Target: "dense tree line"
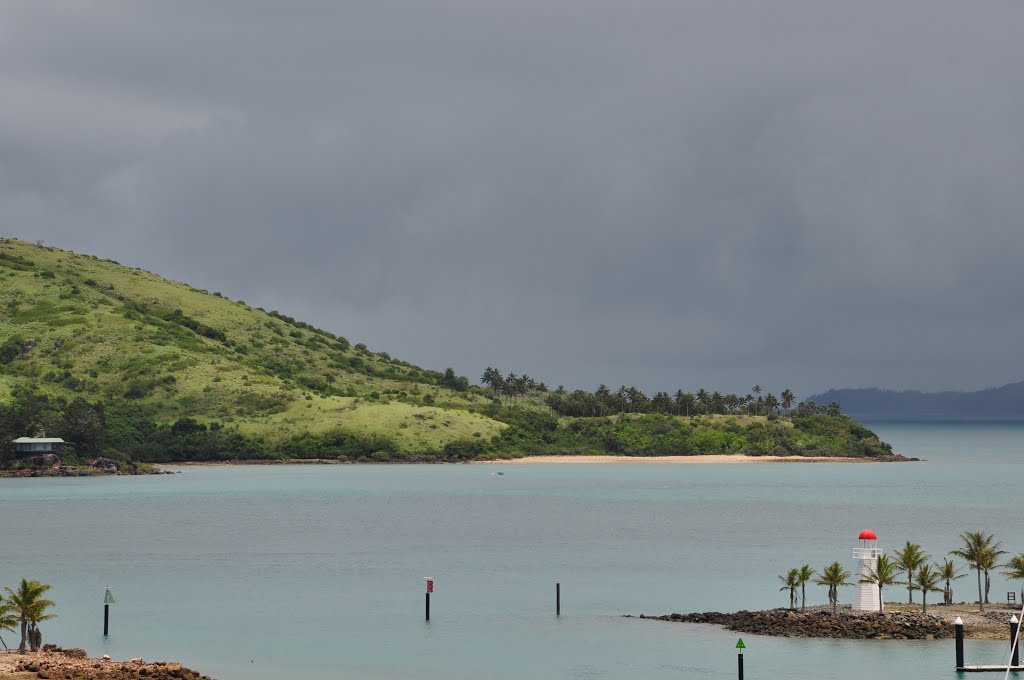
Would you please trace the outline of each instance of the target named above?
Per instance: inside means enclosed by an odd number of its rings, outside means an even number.
[[[811,401],[795,403],[795,398],[791,390],[785,389],[778,398],[771,391],[763,395],[761,386],[755,386],[750,394],[740,395],[702,389],[692,392],[679,389],[672,394],[661,390],[650,397],[637,387],[620,386],[615,392],[602,384],[593,393],[582,390],[567,391],[560,387],[547,396],[545,403],[562,416],[589,417],[626,413],[657,413],[682,416],[713,415],[766,415],[775,414],[820,415],[840,416],[841,410],[838,403],[821,406]]]
[[[771,392],[765,393],[760,385],[753,386],[751,393],[740,395],[702,389],[692,392],[677,389],[672,395],[662,390],[650,396],[635,386],[620,386],[615,392],[603,383],[593,392],[578,389],[570,392],[560,385],[552,391],[526,374],[518,375],[513,372],[506,374],[494,367],[487,367],[481,378],[481,384],[490,390],[495,399],[505,399],[512,403],[531,392],[547,395],[543,401],[559,415],[575,417],[596,417],[625,413],[654,413],[689,416],[718,414],[725,415],[765,415],[782,412],[803,415],[841,415],[840,405],[835,401],[824,407],[812,401],[797,402],[791,389],[785,389],[777,396]]]
[[[192,460],[218,460],[242,457],[259,458],[269,456],[263,443],[216,422],[207,425],[190,418],[181,418],[171,423],[158,423],[152,410],[133,401],[91,402],[81,397],[66,399],[28,390],[16,390],[10,403],[0,407],[0,463],[10,464],[16,459],[8,443],[21,436],[40,436],[59,437],[67,443],[60,457],[65,463],[75,464],[102,456],[121,462],[170,462]]]
[[[685,420],[660,413],[626,414],[620,417],[602,417],[580,418],[562,422],[555,413],[511,406],[492,405],[482,410],[483,414],[510,425],[485,449],[493,452],[516,451],[534,454],[586,454],[601,453],[637,456],[722,454],[737,453],[756,455],[784,454],[799,455],[883,457],[893,454],[891,448],[867,428],[845,417],[822,415],[793,415],[790,423],[776,417],[744,423],[730,420],[718,421],[700,416]]]
[[[63,438],[69,445],[69,455],[79,454],[85,456],[97,456],[104,447],[107,436],[106,409],[102,403],[92,403],[81,397],[68,400],[61,397],[52,398],[42,393],[26,390],[15,390],[11,403],[4,405],[0,403],[0,435],[4,444],[2,456],[11,457],[9,442],[19,437],[44,435]]]
[[[572,419],[563,423],[555,412],[494,403],[479,410],[482,414],[510,425],[492,440],[472,439],[448,442],[440,451],[406,451],[393,439],[385,435],[367,435],[337,430],[316,434],[302,434],[274,444],[217,422],[205,423],[186,416],[171,422],[159,422],[152,408],[132,399],[93,403],[78,397],[68,400],[19,389],[10,404],[0,406],[0,465],[18,462],[7,442],[21,436],[48,435],[69,442],[61,457],[66,464],[83,463],[102,455],[123,464],[138,463],[287,458],[333,458],[342,460],[384,462],[421,461],[462,461],[478,457],[529,454],[605,453],[623,455],[695,455],[719,453],[835,455],[875,457],[891,455],[891,449],[866,428],[844,417],[793,414],[791,424],[776,418],[745,423],[704,418],[679,419],[660,413],[628,414],[619,418],[600,417]]]

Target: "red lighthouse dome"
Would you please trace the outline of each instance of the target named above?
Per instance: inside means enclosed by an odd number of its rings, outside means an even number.
[[[877,535],[873,530],[869,529],[865,529],[860,533],[859,538],[861,540],[877,540]]]

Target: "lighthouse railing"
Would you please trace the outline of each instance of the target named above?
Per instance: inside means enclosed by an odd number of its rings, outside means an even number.
[[[853,549],[853,555],[854,559],[862,560],[863,559],[876,559],[882,555],[884,551],[880,548],[874,547],[858,547]]]

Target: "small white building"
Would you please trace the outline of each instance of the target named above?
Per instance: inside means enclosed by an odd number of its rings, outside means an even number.
[[[879,611],[880,603],[880,594],[876,584],[860,582],[876,569],[878,559],[882,554],[882,550],[877,547],[877,535],[872,529],[866,529],[859,534],[859,545],[853,549],[853,556],[858,562],[855,578],[852,605],[853,611]]]
[[[35,437],[21,437],[12,441],[12,443],[15,453],[20,456],[29,456],[49,454],[60,454],[62,448],[65,443],[63,439],[59,438]]]

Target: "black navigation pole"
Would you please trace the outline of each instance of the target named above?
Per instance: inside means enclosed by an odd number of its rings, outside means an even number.
[[[109,609],[111,604],[116,603],[111,591],[110,586],[107,586],[104,598],[104,614],[103,633],[104,637],[108,637],[109,631]]]

